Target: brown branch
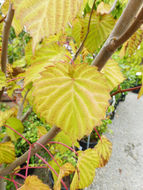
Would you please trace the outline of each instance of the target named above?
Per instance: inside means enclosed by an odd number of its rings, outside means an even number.
[[[121,89],[111,94],[111,97],[119,93],[121,93],[131,91],[138,89],[139,89],[143,86],[136,86],[138,87],[128,88],[130,89],[125,89],[121,90]]]
[[[75,54],[72,59],[70,63],[72,64],[76,59],[79,54],[82,50],[84,46],[84,44],[88,36],[90,29],[90,25],[93,12],[95,5],[96,0],[94,0],[90,15],[88,23],[87,32],[85,37],[83,41]]]
[[[12,8],[12,4],[10,4],[7,16],[5,20],[5,21],[2,37],[2,47],[1,62],[1,69],[6,75],[6,67],[7,57],[8,41],[9,37],[10,29],[14,15],[14,10]],[[4,90],[4,86],[0,92],[0,101],[3,94]]]
[[[22,164],[27,160],[28,154],[29,151],[26,152],[20,157],[15,160],[15,161],[5,168],[0,170],[0,176],[5,176],[11,173],[11,171],[15,169],[17,167]],[[38,140],[37,142],[43,145],[45,145],[52,139],[60,132],[60,129],[57,127],[55,126],[51,128],[49,132]],[[41,146],[37,145],[39,144],[34,144],[36,145],[31,149],[31,156],[32,156],[36,153],[41,149]]]
[[[123,12],[120,18],[116,24],[112,32],[107,40],[103,46],[99,53],[95,58],[91,64],[98,67],[98,70],[101,70],[104,66],[108,60],[117,48],[121,45],[120,40],[120,36],[123,44],[123,38],[125,42],[133,33],[127,33],[129,32],[127,31],[131,32],[130,29],[132,25],[135,22],[139,22],[140,24],[140,20],[137,20],[136,16],[142,6],[143,2],[142,0],[129,0],[127,6]],[[133,29],[134,32],[139,28],[139,23],[138,26]],[[126,37],[123,37],[123,33],[125,36]]]

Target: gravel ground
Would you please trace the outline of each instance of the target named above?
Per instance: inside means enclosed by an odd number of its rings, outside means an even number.
[[[85,190],[143,190],[143,96],[137,101],[137,95],[130,92],[126,98],[125,102],[121,102],[118,108],[114,119],[112,124],[108,127],[113,130],[113,135],[105,135],[110,139],[113,144],[113,149],[111,158],[106,167],[96,170],[96,176],[94,181],[92,185]]]

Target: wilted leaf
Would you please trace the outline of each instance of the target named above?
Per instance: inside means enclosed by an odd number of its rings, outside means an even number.
[[[61,181],[63,177],[68,176],[74,172],[75,171],[75,167],[71,164],[69,163],[67,163],[63,165],[60,169],[59,175],[57,180],[54,186],[54,190],[61,190]]]
[[[16,159],[15,154],[15,149],[13,144],[10,140],[9,142],[1,143],[0,144],[0,164],[7,163],[7,164],[11,163]]]
[[[96,146],[94,147],[96,148],[94,148],[99,157],[99,166],[97,167],[104,167],[106,165],[110,158],[112,151],[112,143],[104,136],[102,136],[102,141],[100,140]]]
[[[9,117],[14,116],[17,114],[17,109],[16,108],[12,108],[8,110],[7,110],[4,112],[0,111],[0,127],[3,126]]]
[[[33,48],[35,49],[36,44],[43,38],[45,37],[49,37],[49,35],[53,35],[56,33],[60,32],[64,28],[68,21],[74,18],[79,10],[81,6],[82,0],[54,0],[55,1],[47,0],[18,0],[14,0],[15,14],[16,18],[20,20],[22,25],[24,26],[25,25],[27,29],[30,33],[33,38]]]
[[[24,129],[22,122],[18,119],[14,117],[12,117],[8,119],[6,123],[6,125],[10,126],[12,128],[21,134],[23,133]],[[11,140],[14,141],[16,141],[19,137],[20,139],[20,136],[12,130],[7,127],[6,128],[6,132],[9,137],[10,135]]]
[[[117,63],[113,60],[109,60],[104,67],[101,72],[104,73],[106,78],[107,78],[108,84],[108,85],[110,88],[112,90],[125,80],[121,71],[121,69],[118,64],[119,63]]]
[[[28,176],[25,181],[23,186],[18,189],[19,190],[50,190],[50,187],[42,182],[37,176]]]
[[[87,187],[91,184],[94,178],[95,174],[95,169],[98,167],[99,163],[99,159],[97,153],[92,149],[88,149],[85,151],[78,151],[78,156],[77,169],[74,175],[70,188],[71,190],[80,189]]]
[[[70,137],[73,143],[78,139],[80,139],[85,135],[89,135],[94,127],[96,125],[100,125],[102,120],[105,116],[106,110],[109,104],[108,101],[110,98],[110,94],[109,96],[110,89],[108,89],[104,75],[97,71],[97,68],[84,64],[71,65],[68,63],[58,63],[51,67],[47,67],[45,71],[41,73],[41,77],[34,83],[33,97],[34,95],[34,106],[36,110],[40,115],[40,117],[45,118],[47,122],[51,125],[55,125],[62,129],[66,135]]]

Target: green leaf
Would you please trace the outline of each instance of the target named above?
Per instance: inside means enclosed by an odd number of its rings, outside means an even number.
[[[10,140],[9,142],[1,143],[0,144],[0,164],[7,163],[7,164],[12,163],[15,159],[16,158],[15,155],[15,149],[13,144]]]
[[[2,87],[6,86],[6,78],[4,73],[0,70],[0,89],[1,91]]]
[[[110,158],[112,151],[112,143],[104,136],[101,137],[102,141],[100,140],[96,146],[94,148],[99,157],[99,166],[97,167],[104,167],[106,165]]]
[[[12,128],[21,134],[23,133],[24,129],[23,125],[21,121],[14,117],[12,117],[8,119],[6,123],[6,125],[10,126]],[[6,132],[9,137],[10,135],[11,140],[14,141],[16,141],[19,137],[20,139],[20,136],[12,130],[7,127],[6,128]]]
[[[110,88],[112,90],[125,80],[121,71],[121,69],[118,64],[119,63],[117,63],[113,60],[110,59],[106,64],[102,70],[101,72],[104,73],[106,78],[107,78],[108,84],[108,85]]]
[[[98,167],[99,163],[99,159],[97,153],[92,149],[88,149],[85,151],[78,151],[78,156],[77,169],[74,175],[70,188],[72,190],[78,189],[82,189],[89,186],[92,182],[94,178],[95,174],[95,169]]]
[[[36,112],[40,114],[40,117],[44,118],[51,126],[55,125],[62,129],[66,135],[70,137],[73,143],[78,139],[80,139],[85,135],[89,135],[94,127],[101,124],[101,119],[105,118],[106,110],[109,104],[108,101],[110,98],[110,94],[109,96],[110,89],[108,89],[104,75],[99,72],[96,67],[94,67],[84,64],[71,65],[68,63],[58,63],[54,65],[56,66],[47,67],[45,71],[41,73],[41,78],[35,81],[34,86],[33,94],[34,98],[34,107],[36,108]]]
[[[60,32],[65,26],[68,22],[70,20],[74,18],[79,10],[81,6],[82,0],[56,0],[52,1],[48,0],[14,0],[14,2],[15,14],[16,18],[20,20],[22,26],[26,26],[27,32],[28,30],[33,38],[33,48],[34,50],[36,45],[42,38],[46,37],[49,37],[49,35],[53,35],[56,33]]]

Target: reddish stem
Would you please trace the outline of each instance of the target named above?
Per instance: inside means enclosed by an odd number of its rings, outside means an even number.
[[[97,130],[96,127],[94,129],[98,136],[102,143],[102,139]]]
[[[51,167],[48,162],[39,155],[36,153],[35,155],[40,159],[53,171],[58,178],[58,175],[56,171],[54,170],[55,169]],[[61,182],[65,188],[67,190],[68,190],[68,189],[64,182],[63,181],[62,179]]]
[[[143,86],[136,86],[138,87],[128,88],[130,89],[125,89],[121,90],[121,89],[111,94],[111,97],[119,93],[130,91],[131,91],[141,88]]]
[[[26,168],[25,177],[27,177],[28,173],[29,163],[31,152],[31,147],[30,145],[29,150],[27,161],[27,165]]]
[[[15,181],[15,180],[4,177],[0,176],[0,178],[5,180],[10,181],[14,183],[14,181],[16,182],[15,183],[21,186],[22,184],[19,183]]]
[[[20,136],[31,146],[31,143],[21,134],[11,127],[7,125],[4,126],[10,129],[16,133]]]
[[[74,149],[63,143],[54,141],[50,141],[50,142],[47,143],[50,144],[59,144],[64,146],[73,152],[78,156],[78,154]]]
[[[14,81],[20,79],[24,79],[24,77],[16,77],[18,78],[14,78],[7,81],[8,82]]]
[[[60,166],[54,157],[46,147],[40,143],[37,142],[33,144],[37,144],[44,148],[55,162],[60,169]]]
[[[0,24],[1,23],[5,20],[6,16],[5,16],[0,20]]]

